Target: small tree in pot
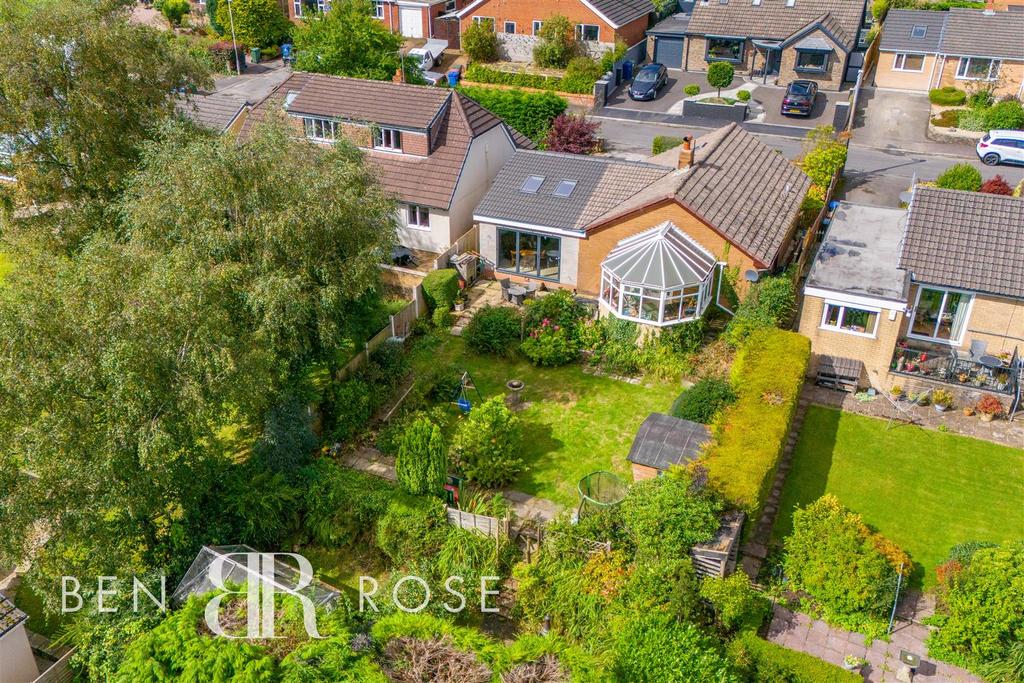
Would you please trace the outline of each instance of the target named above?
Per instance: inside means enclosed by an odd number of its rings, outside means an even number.
[[[721,98],[721,88],[730,86],[734,77],[734,68],[729,62],[714,62],[709,66],[707,74],[707,80],[710,86],[718,88],[718,97]]]

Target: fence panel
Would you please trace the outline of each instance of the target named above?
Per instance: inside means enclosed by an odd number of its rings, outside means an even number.
[[[364,343],[364,348],[353,357],[337,374],[338,381],[344,380],[366,363],[373,351],[390,338],[395,337],[404,338],[409,335],[414,321],[426,313],[427,307],[424,302],[422,286],[418,284],[413,290],[413,300],[402,309],[390,317],[389,323],[376,334]]]
[[[448,262],[451,257],[470,251],[479,252],[479,225],[474,223],[472,227],[463,235],[459,238],[435,259],[433,270],[441,269],[448,267]]]
[[[447,507],[447,519],[450,524],[466,530],[477,531],[494,538],[507,537],[509,532],[509,520],[501,520],[494,517],[465,512],[459,509]]]

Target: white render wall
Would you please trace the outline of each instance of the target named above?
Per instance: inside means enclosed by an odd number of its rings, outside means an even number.
[[[24,625],[20,624],[0,637],[0,683],[30,683],[38,678],[39,674]]]
[[[400,243],[406,247],[439,253],[445,250],[453,240],[451,236],[451,221],[448,213],[439,209],[429,208],[429,229],[420,228],[408,225],[408,204],[400,204],[398,212],[398,226],[397,235]]]
[[[497,174],[514,153],[515,147],[504,128],[499,125],[476,137],[471,142],[462,171],[455,190],[450,210],[450,228],[447,242],[437,251],[441,251],[467,232],[473,223],[473,213],[492,183]]]
[[[559,284],[576,289],[579,259],[579,238],[557,235],[561,239],[560,257]],[[479,227],[480,254],[489,266],[495,268],[496,275],[502,276],[497,270],[497,235],[498,225],[487,223],[481,223]],[[541,234],[548,234],[541,230],[532,230],[509,227],[510,229]]]

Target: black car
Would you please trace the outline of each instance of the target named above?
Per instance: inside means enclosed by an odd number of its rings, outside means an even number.
[[[790,83],[783,98],[780,113],[784,115],[792,114],[806,116],[811,116],[818,90],[816,82],[804,80],[798,80]]]
[[[635,75],[627,91],[629,97],[633,100],[652,100],[656,98],[659,90],[667,84],[667,69],[663,64],[657,63],[642,66]]]

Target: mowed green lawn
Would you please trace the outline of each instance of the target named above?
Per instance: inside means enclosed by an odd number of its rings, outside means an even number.
[[[928,587],[935,583],[934,568],[943,561],[952,546],[972,539],[997,542],[1024,537],[1024,451],[992,443],[908,425],[893,425],[888,431],[886,421],[811,405],[808,410],[783,493],[773,538],[781,541],[792,529],[792,508],[812,502],[826,492],[834,494],[845,506],[862,514],[864,521],[908,551],[917,565],[911,582]]]
[[[570,506],[579,503],[577,483],[585,475],[598,470],[612,471],[630,483],[632,479],[626,458],[637,429],[651,412],[667,412],[682,388],[675,383],[654,383],[638,385],[584,373],[579,364],[553,368],[536,367],[521,357],[509,361],[468,351],[460,338],[445,334],[439,345],[425,345],[412,354],[415,370],[453,363],[469,372],[485,399],[507,393],[506,382],[512,378],[524,381],[523,400],[530,405],[519,412],[525,435],[522,456],[527,467],[512,485],[514,489]]]

